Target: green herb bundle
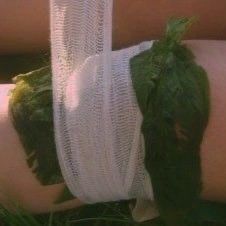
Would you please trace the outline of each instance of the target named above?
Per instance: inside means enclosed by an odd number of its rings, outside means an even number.
[[[144,136],[146,153],[145,161],[146,167],[151,177],[155,197],[161,216],[169,226],[185,226],[190,225],[195,226],[187,218],[191,210],[198,204],[201,188],[200,146],[203,136],[203,134],[208,122],[210,104],[209,101],[209,88],[207,75],[203,68],[196,64],[193,54],[186,46],[181,44],[181,39],[194,20],[193,18],[182,18],[180,19],[171,19],[168,24],[165,37],[159,41],[155,41],[152,47],[148,50],[131,59],[131,69],[133,85],[135,90],[139,106],[143,116],[142,132]]]
[[[52,100],[52,79],[50,67],[44,67],[26,74],[22,74],[15,77],[14,81],[16,85],[14,90],[12,91],[10,101],[10,111],[14,125],[18,133],[26,151],[28,164],[41,182],[43,185],[58,183],[63,181],[57,157],[54,136],[54,134]]]

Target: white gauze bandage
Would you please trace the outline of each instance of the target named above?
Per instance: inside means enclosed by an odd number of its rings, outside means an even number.
[[[129,62],[132,57],[150,47],[153,42],[146,42],[133,47],[117,51],[112,51],[112,10],[113,0],[51,0],[51,36],[54,106],[55,132],[58,156],[64,178],[72,194],[86,203],[92,203],[140,198],[153,200],[153,193],[150,179],[144,165],[144,157],[145,153],[143,137],[141,133],[142,116],[140,112],[132,85]]]

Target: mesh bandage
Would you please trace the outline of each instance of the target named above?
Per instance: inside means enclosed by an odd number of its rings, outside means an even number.
[[[129,61],[133,56],[150,47],[152,43],[145,43],[129,48],[118,51],[112,51],[112,8],[113,0],[51,0],[51,31],[54,109],[55,131],[58,156],[64,178],[69,188],[74,195],[86,203],[90,203],[139,198],[153,200],[153,193],[150,178],[144,167],[144,143],[140,128],[142,121],[142,116],[138,107],[132,85],[130,73]]]

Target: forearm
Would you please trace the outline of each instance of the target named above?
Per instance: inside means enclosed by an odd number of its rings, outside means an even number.
[[[66,184],[56,184],[45,186],[43,186],[29,167],[27,163],[27,157],[22,144],[16,131],[14,128],[9,113],[9,98],[8,93],[10,89],[1,84],[0,89],[0,99],[1,103],[0,108],[0,179],[1,188],[0,193],[0,203],[11,208],[13,206],[18,204],[26,210],[37,213],[49,212],[53,210],[63,210],[77,207],[82,204],[76,199],[56,205],[55,202],[60,196]]]
[[[43,50],[47,50],[49,46],[49,0],[18,0],[10,1],[0,0],[0,55],[9,54],[14,54],[28,52],[39,52]]]
[[[226,139],[225,141],[226,133],[226,121],[225,117],[226,113],[226,91],[225,87],[226,83],[226,65],[225,61],[226,57],[226,41],[194,41],[186,43],[193,51],[196,57],[197,63],[204,67],[208,74],[210,86],[211,109],[209,122],[206,130],[204,136],[201,148],[202,174],[203,189],[202,196],[207,199],[224,202],[226,201]]]
[[[225,40],[226,38],[226,16],[226,0],[218,0],[217,3],[211,0],[191,0],[175,1],[163,0],[159,1],[145,0],[139,1],[123,0],[115,1],[113,24],[113,46],[116,48],[120,48],[144,41],[156,39],[162,37],[166,22],[167,22],[170,17],[196,16],[198,20],[186,36],[186,39],[217,40]]]
[[[113,31],[113,48],[120,48],[147,40],[157,39],[161,37],[164,26],[169,17],[174,16],[198,16],[199,22],[191,31],[187,38],[192,39],[217,39],[221,40],[226,39],[226,8],[226,0],[218,0],[217,4],[211,0],[198,0],[170,1],[166,0],[160,1],[142,0],[144,1],[118,0],[114,2]],[[0,0],[0,55],[21,53],[26,52],[39,52],[43,50],[48,50],[50,45],[49,38],[50,29],[49,28],[49,1],[45,0],[18,0],[10,1]]]

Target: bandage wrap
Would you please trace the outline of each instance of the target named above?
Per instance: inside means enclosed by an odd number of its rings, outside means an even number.
[[[68,187],[75,196],[87,203],[111,201],[136,198],[153,199],[153,193],[150,178],[144,167],[144,151],[143,138],[141,131],[142,116],[140,112],[132,86],[129,64],[130,59],[142,51],[150,47],[151,43],[146,43],[123,50],[112,52],[112,0],[51,0],[51,31],[54,109],[55,131],[58,156],[62,172]]]

